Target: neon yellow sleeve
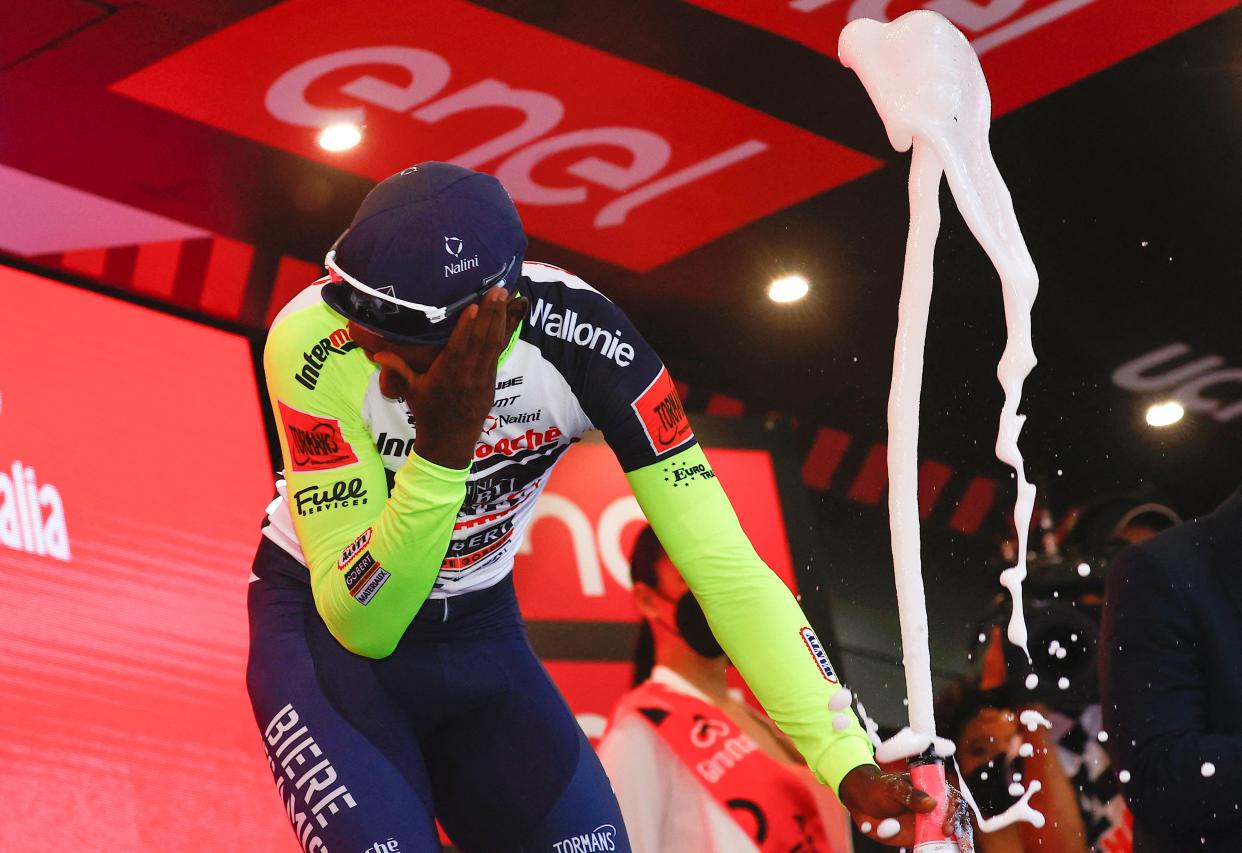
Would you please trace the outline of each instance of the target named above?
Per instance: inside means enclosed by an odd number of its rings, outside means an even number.
[[[343,321],[322,303],[317,294],[303,308],[277,320],[264,347],[264,370],[280,439],[290,512],[307,563],[316,607],[335,638],[351,652],[376,659],[390,654],[434,586],[464,495],[469,469],[449,470],[412,455],[397,472],[389,495],[386,472],[362,415],[362,400],[377,368],[347,338]]]
[[[790,591],[755,553],[701,448],[697,444],[673,456],[626,474],[634,493],[668,555],[684,577],[702,607],[715,636],[773,721],[791,738],[818,778],[836,792],[843,777],[857,766],[874,763],[870,741],[850,708],[845,710],[851,725],[839,731],[833,728],[829,700],[841,687],[832,666]],[[677,477],[668,476],[673,469],[681,469]]]

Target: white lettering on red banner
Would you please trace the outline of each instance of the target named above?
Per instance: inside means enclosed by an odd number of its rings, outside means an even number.
[[[241,21],[114,85],[117,91],[235,133],[378,180],[407,167],[413,157],[448,161],[494,173],[511,193],[531,234],[636,270],[651,269],[747,223],[875,170],[881,162],[691,84],[459,0],[403,0],[370,6],[364,15],[348,5],[292,0]],[[316,130],[343,121],[365,126],[363,143],[346,158],[323,151],[315,142]]]

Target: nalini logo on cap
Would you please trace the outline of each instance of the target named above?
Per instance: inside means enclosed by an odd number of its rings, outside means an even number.
[[[451,237],[445,236],[445,250],[451,255],[456,258],[460,257],[464,247],[463,241],[457,237]]]

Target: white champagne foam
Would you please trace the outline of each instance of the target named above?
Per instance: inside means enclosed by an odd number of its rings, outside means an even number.
[[[1030,798],[1043,788],[1038,780],[1031,781],[1017,802],[1000,814],[989,818],[983,816],[970,791],[961,770],[954,760],[958,775],[961,794],[976,816],[977,824],[982,832],[991,833],[1021,821],[1025,821],[1038,828],[1042,827],[1046,821],[1044,815],[1029,804]]]
[[[875,751],[877,761],[890,762],[923,754],[929,748],[934,748],[934,754],[942,758],[954,756],[956,745],[950,740],[914,731],[909,727],[905,727],[880,744]]]
[[[881,821],[876,831],[876,835],[881,839],[887,839],[895,836],[901,831],[901,825],[899,821],[893,818],[887,818]]]
[[[1050,730],[1053,724],[1039,712],[1033,709],[1022,710],[1019,716],[1019,720],[1020,724],[1026,727],[1029,731],[1034,732],[1040,726]]]
[[[1026,575],[1027,536],[1034,502],[1034,486],[1026,480],[1018,440],[1024,418],[1017,413],[1023,383],[1036,361],[1031,345],[1030,310],[1038,288],[1038,277],[1018,225],[1009,193],[992,157],[988,141],[991,108],[990,96],[978,59],[966,38],[938,13],[915,10],[888,24],[862,18],[849,23],[840,36],[839,55],[843,64],[857,73],[883,120],[891,145],[900,152],[913,148],[909,188],[911,210],[888,412],[889,510],[911,727],[917,734],[935,736],[926,608],[921,571],[917,487],[917,441],[924,344],[932,284],[932,265],[940,221],[938,193],[941,174],[945,174],[960,213],[1000,274],[1008,337],[997,372],[1005,395],[996,444],[997,456],[1016,470],[1017,492],[1014,517],[1018,538],[1018,563],[1000,576],[1014,603],[1007,637],[1026,651],[1027,633],[1021,606],[1021,584]]]

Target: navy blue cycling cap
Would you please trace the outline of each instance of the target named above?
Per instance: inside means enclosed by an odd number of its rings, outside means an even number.
[[[461,312],[497,284],[512,292],[520,279],[527,238],[511,198],[496,177],[451,164],[431,161],[412,166],[376,185],[362,202],[348,230],[339,238],[324,260],[331,280],[321,288],[323,299],[337,312],[361,326],[388,339],[406,343],[446,343]]]

